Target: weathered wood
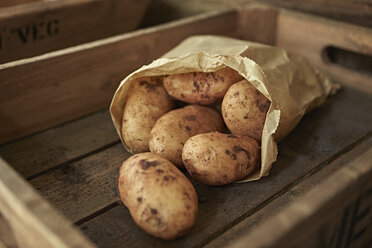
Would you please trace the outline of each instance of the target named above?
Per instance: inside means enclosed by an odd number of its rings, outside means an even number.
[[[148,0],[127,0],[123,1],[113,0],[98,1],[92,0],[70,0],[56,1],[41,0],[37,1],[23,1],[23,3],[15,4],[18,2],[8,3],[8,7],[0,6],[0,28],[1,32],[0,37],[0,63],[3,63],[29,57],[95,40],[130,31],[136,28],[145,12],[146,8],[150,1]]]
[[[280,155],[271,172],[271,176],[255,182],[219,187],[210,187],[193,181],[200,199],[199,208],[199,216],[196,224],[189,235],[182,239],[174,241],[166,242],[156,239],[144,233],[131,219],[125,207],[121,206],[115,207],[81,225],[82,230],[99,246],[117,247],[123,244],[136,247],[150,246],[154,247],[167,246],[187,247],[195,245],[201,245],[216,237],[242,217],[257,207],[274,199],[276,195],[300,178],[305,177],[308,173],[321,167],[336,159],[346,151],[352,148],[354,143],[358,143],[360,139],[371,133],[371,126],[366,124],[372,122],[372,116],[364,114],[366,110],[372,107],[371,96],[348,88],[338,95],[329,100],[326,104],[307,115],[294,131],[280,143],[279,148]],[[113,188],[111,193],[106,193],[114,195]]]
[[[369,69],[369,72],[361,72],[352,70],[333,63],[325,58],[325,49],[330,46],[341,48],[372,57],[372,30],[370,29],[345,23],[342,23],[312,16],[304,15],[292,12],[281,10],[277,22],[277,30],[276,45],[294,53],[304,56],[313,64],[333,78],[338,81],[368,92],[372,93],[372,68]],[[352,63],[356,64],[360,63],[357,58]]]
[[[361,143],[356,147],[329,164],[320,169],[320,170],[310,174],[296,185],[292,187],[285,192],[278,195],[276,199],[264,206],[253,212],[236,225],[231,227],[215,239],[209,243],[204,247],[209,248],[226,247],[232,244],[232,242],[239,242],[238,240],[242,239],[257,228],[264,223],[269,221],[274,216],[279,213],[289,205],[301,199],[311,190],[317,185],[329,179],[337,171],[341,168],[348,165],[366,151],[372,147],[372,139],[370,136],[367,140]],[[367,234],[363,234],[361,238],[368,238]]]
[[[75,160],[109,146],[118,142],[119,138],[113,126],[109,112],[105,110],[65,124],[2,146],[0,146],[0,155],[19,173],[26,178],[32,177],[46,170],[60,165],[72,160]]]
[[[282,7],[283,8],[304,11],[313,14],[320,15],[337,19],[341,21],[345,21],[365,26],[372,27],[372,21],[371,17],[372,13],[371,2],[368,0],[360,0],[356,1],[350,0],[309,0],[305,1],[289,0],[265,0],[265,2]]]
[[[118,194],[117,191],[117,178],[119,169],[123,161],[131,155],[123,147],[121,143],[108,149],[77,162],[63,166],[40,176],[30,181],[34,188],[40,192],[42,196],[63,213],[69,219],[74,222],[86,217],[117,201]]]
[[[235,31],[235,11],[229,11],[224,13],[214,14],[206,14],[168,24],[115,37],[62,51],[49,54],[31,59],[8,64],[0,65],[0,127],[0,143],[11,140],[77,117],[107,107],[121,79],[139,67],[150,62],[190,35],[203,33],[228,35]]]
[[[0,143],[34,132],[94,111],[107,106],[120,80],[129,73],[144,64],[159,56],[189,35],[202,33],[232,35],[237,29],[241,37],[249,38],[257,36],[257,40],[271,43],[275,41],[277,45],[308,57],[313,63],[330,74],[334,78],[344,83],[349,83],[364,90],[370,90],[369,82],[372,77],[356,72],[350,71],[339,66],[323,61],[322,51],[330,44],[369,54],[371,50],[371,31],[367,29],[307,16],[284,11],[277,12],[269,8],[260,8],[252,12],[247,8],[246,12],[240,10],[238,18],[236,12],[232,10],[218,14],[205,14],[169,24],[108,39],[41,56],[12,63],[0,65],[0,95],[1,119],[6,120],[0,123]],[[315,32],[307,32],[308,28],[314,28]],[[263,33],[261,29],[271,29]],[[257,23],[251,20],[257,17]],[[96,95],[94,99],[89,95]],[[272,27],[277,27],[276,32]],[[43,69],[48,68],[48,73]],[[356,35],[350,36],[351,32]]]
[[[33,2],[40,1],[42,0],[3,0],[1,1],[0,2],[0,8],[12,6],[17,5]]]
[[[372,98],[370,94],[360,92],[346,87],[342,92],[329,100],[325,105],[306,116],[297,128],[279,144],[279,158],[272,171],[270,176],[257,182],[219,187],[210,187],[194,182],[200,199],[200,209],[198,222],[189,235],[182,239],[168,242],[156,239],[146,234],[133,223],[126,208],[115,204],[117,194],[116,183],[117,171],[122,162],[128,155],[119,144],[104,150],[97,148],[100,152],[92,155],[87,150],[71,159],[78,162],[60,164],[57,159],[49,165],[58,167],[33,177],[31,181],[41,193],[66,216],[78,224],[85,233],[97,244],[104,247],[132,246],[137,247],[150,246],[154,247],[165,246],[187,247],[193,245],[202,246],[214,239],[261,207],[273,201],[281,194],[336,159],[371,135],[372,116],[367,114],[372,107]],[[198,32],[206,32],[211,25],[220,25],[227,23],[226,27],[213,27],[213,32],[230,35],[236,31],[238,21],[234,11],[224,13],[224,17],[219,16],[204,18],[195,23],[193,18],[186,21],[146,30],[97,42],[32,59],[4,65],[0,71],[0,79],[4,70],[14,77],[18,71],[20,79],[12,82],[24,83],[25,89],[7,82],[6,87],[11,97],[0,91],[0,105],[4,96],[6,100],[15,99],[14,103],[26,102],[50,94],[50,101],[58,99],[61,109],[53,109],[58,112],[54,117],[65,114],[61,121],[82,114],[86,109],[74,110],[81,103],[90,103],[97,99],[97,92],[103,90],[95,88],[88,93],[83,89],[88,85],[96,87],[103,74],[107,73],[119,78],[117,70],[122,66],[128,74],[131,66],[160,55],[160,51],[166,50],[186,34],[194,34],[196,26],[201,26]],[[52,65],[52,71],[61,68],[63,73],[57,75],[58,84],[50,92],[45,82],[53,79],[52,75],[40,73],[47,65],[48,60]],[[126,51],[131,65],[125,65],[122,58]],[[43,79],[29,84],[29,80],[36,76]],[[27,76],[20,77],[21,67],[28,72]],[[44,125],[43,115],[33,114],[40,119],[40,125]],[[112,65],[104,59],[115,55]],[[98,100],[108,96],[108,91],[98,96]],[[63,104],[67,104],[68,111],[63,112]],[[272,36],[263,35],[264,39],[271,40]],[[8,113],[6,108],[0,106],[3,113]],[[62,95],[70,89],[71,95]],[[45,107],[47,100],[43,105],[39,103],[38,107]],[[83,86],[76,86],[80,79]],[[144,55],[139,61],[137,55]],[[119,48],[124,49],[124,53],[119,52]],[[70,148],[79,150],[80,148],[71,146]],[[32,137],[37,141],[38,134]],[[170,29],[170,38],[166,35]],[[19,224],[13,224],[23,230]],[[154,51],[155,46],[161,49]],[[20,90],[25,91],[17,96]],[[307,41],[300,40],[305,45]],[[43,245],[43,240],[37,243]],[[115,70],[111,70],[113,64]]]
[[[249,3],[264,3],[280,7],[322,16],[361,25],[372,27],[372,21],[371,17],[372,13],[371,2],[370,0],[311,0],[304,1],[292,0],[263,0],[259,1],[249,0],[190,0],[186,1],[180,0],[155,0],[152,5],[153,9],[149,13],[155,17],[164,19],[167,14],[180,17],[190,16],[190,15],[212,10],[222,10],[228,8],[236,7],[240,8],[244,7]],[[172,19],[165,19],[170,21]]]
[[[16,247],[91,247],[95,247],[82,234],[60,215],[44,200],[40,196],[34,189],[10,168],[8,164],[0,158],[0,226],[7,230],[5,233],[11,233],[3,243],[12,245],[16,244]]]
[[[266,5],[259,4],[255,4],[247,8],[238,9],[238,27],[237,34],[240,39],[244,39],[267,44],[271,45],[275,45],[276,41],[278,10],[274,8],[271,8]]]
[[[246,247],[247,242],[254,247],[356,247],[362,247],[372,239],[372,220],[371,216],[372,198],[372,146],[357,158],[337,172],[327,180],[318,185],[301,199],[291,204],[281,212],[262,225],[257,227],[253,232],[235,243],[232,247]]]

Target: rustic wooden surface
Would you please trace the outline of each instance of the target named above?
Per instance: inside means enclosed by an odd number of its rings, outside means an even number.
[[[267,44],[272,45],[276,44],[277,28],[278,11],[272,7],[271,9],[261,5],[258,5],[253,8],[248,8],[238,11],[238,23],[237,34],[238,38],[245,40],[249,40],[253,41]],[[266,30],[263,32],[259,31],[261,30]]]
[[[259,209],[231,228],[226,230],[226,231],[206,245],[207,248],[211,248],[226,247],[234,242],[240,242],[239,239],[244,239],[250,232],[255,230],[259,224],[268,222],[273,217],[282,211],[291,203],[296,202],[301,199],[311,190],[317,185],[325,181],[335,174],[339,169],[351,163],[355,159],[372,147],[372,138],[370,134],[359,144],[351,150],[343,154],[338,158],[330,163],[323,166],[317,171],[315,171],[286,191],[278,195],[276,199]],[[336,225],[335,227],[329,228],[330,233],[340,231]],[[364,239],[368,239],[368,236],[365,232],[360,238]],[[330,243],[329,247],[334,247],[335,243]],[[369,227],[368,232],[372,231]],[[333,242],[330,239],[326,241]]]
[[[38,1],[43,1],[41,0],[3,0],[1,1],[0,2],[0,8],[12,6],[16,5],[25,4]]]
[[[12,247],[57,247],[61,248],[68,247],[94,247],[77,229],[73,227],[62,217],[56,211],[50,204],[43,200],[39,194],[23,179],[16,173],[11,168],[5,161],[0,158],[0,224],[1,232],[0,237],[4,245]]]
[[[30,179],[31,184],[65,216],[77,224],[87,236],[100,247],[118,247],[124,245],[136,247],[150,246],[154,247],[171,246],[182,247],[212,245],[235,228],[243,230],[242,225],[257,212],[276,201],[298,186],[307,187],[306,180],[319,172],[324,171],[331,162],[336,168],[343,167],[343,154],[349,151],[355,155],[353,149],[360,149],[371,136],[372,126],[372,116],[368,114],[372,106],[372,95],[345,86],[340,93],[327,101],[325,105],[307,115],[290,135],[279,144],[279,157],[273,168],[270,176],[256,182],[218,187],[206,186],[193,181],[198,193],[200,210],[198,221],[188,236],[178,240],[166,242],[149,236],[133,223],[126,208],[118,203],[116,184],[117,171],[123,160],[129,156],[115,137],[107,111],[87,116],[78,120],[1,146],[0,151],[14,163],[17,170]],[[101,80],[105,73],[118,77],[115,71],[122,66],[129,72],[131,68],[124,67],[119,48],[123,48],[133,66],[141,61],[134,60],[139,51],[143,50],[144,59],[151,60],[151,56],[158,56],[184,36],[193,33],[196,26],[200,27],[197,32],[206,32],[210,26],[225,24],[222,28],[217,27],[210,32],[245,35],[242,28],[235,30],[236,24],[243,21],[236,19],[236,12],[226,12],[221,16],[206,16],[170,24],[160,27],[137,32],[133,35],[117,37],[89,44],[76,50],[72,49],[31,60],[24,60],[0,69],[0,77],[8,75],[3,71],[8,71],[15,78],[21,67],[28,70],[30,75],[23,77],[32,81],[33,70],[43,79],[50,79],[53,75],[45,76],[40,71],[50,62],[58,64],[54,68],[62,68],[66,75],[61,74],[61,79],[51,92],[47,85],[36,81],[16,99],[20,104],[22,99],[33,99],[54,91],[50,99],[58,98],[58,90],[75,89],[72,85],[80,80],[86,85]],[[98,87],[83,98],[62,98],[61,105],[71,102],[70,110],[83,100],[92,101],[90,94],[103,90]],[[116,53],[120,53],[113,59],[114,71],[110,70],[112,64],[103,59],[107,56]],[[275,22],[274,14],[266,13],[262,16],[271,18],[266,27],[270,28]],[[12,94],[16,96],[22,87],[8,84]],[[272,35],[262,35],[260,39],[272,41]],[[247,13],[240,12],[240,17],[251,18]],[[94,58],[103,60],[91,65]],[[26,86],[30,82],[19,80]],[[165,35],[170,28],[172,35]],[[82,71],[75,72],[81,65]],[[76,96],[85,92],[81,89]],[[36,92],[42,88],[41,92],[38,96]],[[201,23],[192,23],[199,19]],[[94,69],[96,74],[89,74]],[[0,220],[0,228],[4,227]],[[23,156],[17,156],[21,151]],[[343,82],[347,83],[347,76]],[[88,62],[82,63],[88,58]]]
[[[326,20],[322,18],[303,15],[291,12],[287,12],[279,15],[277,20],[276,45],[282,47],[288,51],[304,56],[321,70],[327,73],[331,78],[361,89],[362,90],[372,93],[372,89],[371,85],[372,79],[372,29],[356,26],[349,24]],[[345,49],[369,56],[369,62],[364,62],[370,64],[370,68],[363,72],[349,68],[345,68],[326,59],[324,53],[326,48],[331,46]],[[360,62],[356,59],[350,63],[358,64]],[[304,18],[299,18],[300,15]]]
[[[105,0],[101,1],[91,0],[59,0],[55,1],[39,0],[17,5],[13,2],[11,6],[5,7],[0,5],[0,63],[3,63],[33,56],[87,42],[134,30],[140,22],[150,0]]]
[[[372,231],[371,227],[372,223],[371,213],[372,201],[372,147],[370,147],[356,158],[333,175],[332,177],[318,185],[301,199],[289,205],[288,207],[252,232],[248,235],[235,243],[231,247],[246,247],[248,242],[253,247],[347,247],[365,247],[372,239]]]
[[[305,1],[287,0],[265,0],[265,2],[271,4],[284,8],[301,11],[309,13],[316,15],[320,15],[329,18],[333,18],[341,21],[348,22],[369,27],[372,27],[372,9],[370,0],[360,0],[356,1],[350,0],[309,0]]]
[[[117,191],[117,179],[119,168],[124,160],[130,156],[120,143],[112,147],[74,163],[65,165],[48,172],[30,181],[34,188],[38,190],[44,197],[56,207],[69,219],[76,222],[112,204],[116,201],[118,196]]]
[[[160,56],[187,36],[194,34],[221,34],[240,37],[245,39],[257,36],[256,40],[276,44],[296,53],[306,56],[316,65],[336,79],[344,83],[348,83],[363,90],[371,91],[370,83],[372,75],[352,71],[325,61],[322,51],[329,45],[334,45],[371,55],[372,47],[370,41],[372,37],[371,31],[367,29],[302,15],[297,15],[289,12],[281,11],[279,15],[272,9],[266,7],[254,10],[247,9],[236,12],[232,10],[217,14],[205,14],[168,24],[131,33],[107,39],[29,59],[0,65],[0,118],[4,121],[0,122],[0,143],[6,142],[98,110],[107,107],[120,80],[137,68]],[[253,29],[252,25],[260,29],[266,29],[271,31],[262,35],[260,31]],[[307,32],[309,27],[317,28],[314,32]],[[298,27],[293,29],[293,24]]]
[[[4,158],[19,174],[26,178],[34,177],[40,173],[68,162],[82,159],[90,154],[95,153],[119,142],[119,138],[111,122],[111,118],[108,109],[69,123],[64,124],[54,128],[32,136],[27,137],[4,146],[0,146],[0,156]]]
[[[182,0],[152,0],[150,8],[144,21],[147,26],[153,23],[159,23],[173,20],[176,18],[189,16],[212,10],[222,10],[234,7],[242,7],[253,2],[257,2],[271,4],[280,7],[326,17],[341,21],[348,22],[369,27],[372,27],[372,10],[370,0],[309,0],[305,1],[289,0],[262,0],[258,1],[248,0],[190,0],[186,1]]]
[[[117,203],[117,194],[116,183],[117,171],[124,159],[130,155],[118,144],[107,148],[95,154],[90,155],[72,163],[63,163],[59,166],[41,173],[30,181],[33,186],[68,218],[79,225],[92,241],[101,247],[114,247],[123,244],[138,247],[151,245],[157,247],[167,245],[172,246],[176,245],[182,247],[206,245],[234,226],[242,222],[256,211],[276,199],[282,194],[290,190],[294,185],[312,175],[316,171],[337,160],[343,154],[363,142],[367,137],[371,136],[371,126],[367,124],[372,122],[372,116],[364,114],[372,107],[371,95],[348,88],[344,88],[340,93],[327,101],[325,105],[309,114],[291,134],[279,144],[279,158],[274,166],[270,176],[257,182],[219,187],[210,187],[194,182],[200,199],[200,205],[199,217],[196,225],[188,236],[179,240],[167,242],[156,239],[148,235],[135,225],[125,207]],[[106,133],[111,131],[105,129],[101,130],[91,129],[91,136],[96,136],[98,132]],[[72,140],[65,140],[64,147],[68,147]],[[19,166],[28,166],[21,159]],[[33,136],[43,136],[50,130]],[[82,140],[81,146],[90,140]],[[65,128],[75,123],[65,124]],[[58,139],[57,135],[49,138]],[[4,147],[11,146],[12,142]]]
[[[0,65],[0,120],[0,144],[5,142],[52,126],[107,107],[120,81],[131,72],[158,57],[187,37],[192,34],[222,34],[231,35],[235,29],[235,11],[228,11],[221,14],[208,14],[193,18],[183,20],[158,27],[134,32],[129,35],[123,35],[103,40],[78,47],[14,63]]]

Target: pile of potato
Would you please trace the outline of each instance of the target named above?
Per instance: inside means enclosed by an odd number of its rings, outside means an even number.
[[[165,239],[173,239],[183,235],[195,224],[198,208],[198,200],[195,189],[189,180],[179,169],[185,168],[192,178],[209,185],[224,185],[242,179],[259,166],[260,156],[259,150],[263,128],[270,101],[233,69],[227,67],[215,72],[196,72],[134,79],[124,109],[122,123],[122,137],[127,149],[136,154],[124,161],[119,174],[118,185],[121,199],[128,208],[135,222],[150,234]]]

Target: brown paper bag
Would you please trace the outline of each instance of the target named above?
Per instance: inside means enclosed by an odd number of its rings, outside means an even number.
[[[329,94],[338,87],[332,84],[330,80],[310,65],[303,59],[288,53],[282,49],[261,44],[224,37],[205,35],[189,37],[163,56],[150,64],[142,67],[125,78],[120,84],[113,98],[110,108],[110,112],[116,129],[121,139],[121,123],[128,90],[133,79],[145,76],[155,76],[191,72],[214,72],[227,66],[237,71],[272,102],[267,114],[262,136],[261,149],[261,168],[246,178],[241,182],[256,180],[268,174],[272,165],[276,161],[277,153],[277,142],[291,131],[298,123],[304,114],[324,102]]]

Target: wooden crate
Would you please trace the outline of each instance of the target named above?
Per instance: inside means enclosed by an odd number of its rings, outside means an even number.
[[[309,0],[305,1],[287,0],[264,0],[265,2],[279,6],[289,9],[298,10],[314,14],[330,17],[335,19],[369,27],[372,27],[372,15],[371,0],[360,0],[356,1],[350,0]]]
[[[0,63],[3,63],[33,56],[95,40],[126,32],[135,29],[140,22],[150,0],[58,0],[54,1],[44,0],[6,0],[0,2]]]
[[[0,146],[0,154],[6,161],[0,161],[0,238],[5,246],[34,247],[164,247],[224,247],[228,246],[277,247],[367,247],[372,243],[371,192],[372,166],[371,162],[372,142],[372,117],[369,113],[372,103],[370,74],[350,69],[342,60],[328,58],[327,47],[352,51],[363,55],[353,55],[352,59],[367,62],[372,54],[372,30],[365,28],[266,6],[250,6],[241,9],[205,14],[63,50],[34,58],[0,65],[0,125],[1,142],[8,142]],[[196,225],[186,237],[171,242],[154,238],[137,227],[130,217],[128,210],[118,201],[116,182],[118,170],[123,160],[130,156],[121,144],[111,122],[107,107],[120,80],[134,70],[160,56],[188,36],[194,34],[217,34],[253,40],[280,46],[305,56],[317,66],[343,85],[342,91],[328,100],[323,106],[306,115],[300,123],[279,145],[279,156],[269,176],[255,182],[217,187],[207,186],[193,181],[199,197],[199,215]]]

